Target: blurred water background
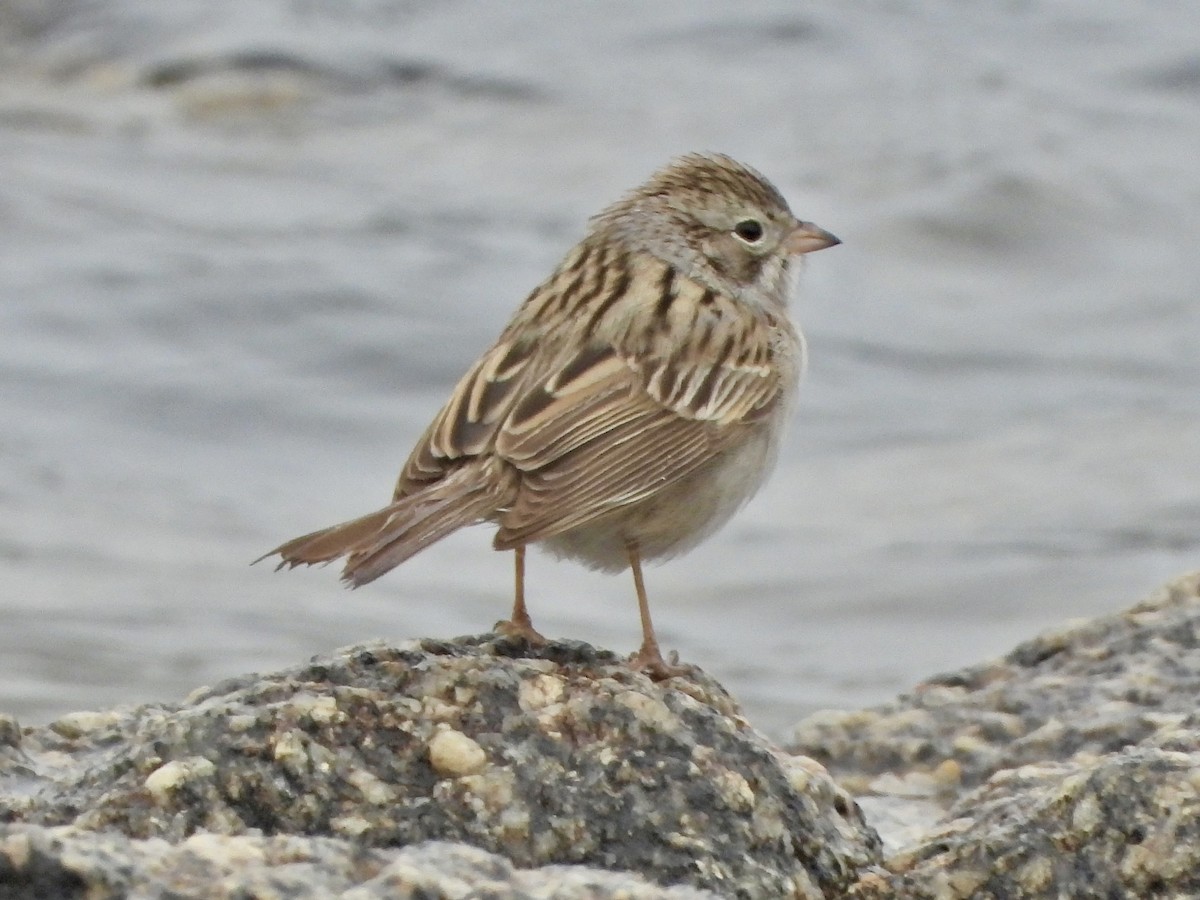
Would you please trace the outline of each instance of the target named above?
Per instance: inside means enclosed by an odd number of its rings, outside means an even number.
[[[509,610],[510,557],[491,552],[486,529],[462,531],[370,587],[348,594],[332,568],[277,574],[247,562],[283,539],[378,507],[413,442],[464,369],[582,231],[586,218],[676,154],[723,150],[767,172],[801,214],[839,234],[845,246],[811,257],[795,311],[809,338],[812,365],[778,473],[751,506],[697,552],[647,572],[663,644],[724,680],[759,725],[777,734],[809,710],[876,703],[931,673],[979,660],[1070,617],[1114,611],[1200,560],[1200,8],[1193,0],[1032,0],[970,5],[936,0],[581,4],[283,0],[0,0],[0,709],[28,722],[113,703],[172,699],[229,675],[286,665],[355,641],[480,632]],[[630,582],[533,555],[530,602],[540,630],[631,651],[639,640]]]

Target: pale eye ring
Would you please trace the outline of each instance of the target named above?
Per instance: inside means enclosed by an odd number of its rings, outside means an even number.
[[[765,232],[762,224],[758,221],[754,219],[746,219],[739,222],[735,225],[733,230],[735,235],[747,243],[752,244],[756,244],[762,239]]]

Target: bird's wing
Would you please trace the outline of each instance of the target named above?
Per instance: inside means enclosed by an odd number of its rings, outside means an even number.
[[[497,343],[464,376],[407,461],[395,490],[398,499],[420,491],[476,458],[491,461],[517,474],[515,498],[498,511],[497,547],[509,547],[554,535],[656,494],[724,452],[780,400],[785,376],[773,356],[779,340],[796,340],[785,320],[768,313],[756,313],[651,260],[636,278],[622,265],[622,277],[602,278],[588,290],[558,283],[578,268],[569,264],[529,298]]]
[[[491,449],[499,426],[522,395],[522,387],[529,379],[531,367],[538,355],[539,342],[502,337],[500,341],[484,354],[459,381],[446,405],[439,411],[414,449],[401,472],[394,493],[396,500],[414,493],[441,479],[450,471],[470,459],[486,453]]]
[[[396,500],[419,492],[471,460],[489,455],[502,422],[531,385],[550,368],[554,356],[565,343],[577,320],[577,304],[607,288],[603,277],[595,285],[586,276],[585,267],[593,252],[586,239],[572,250],[559,268],[525,299],[495,345],[484,354],[459,381],[449,399],[418,442],[402,470],[393,495]],[[606,252],[597,252],[597,266],[609,260]]]
[[[516,501],[501,515],[496,547],[512,547],[558,534],[650,497],[709,462],[743,437],[743,430],[762,418],[781,396],[781,377],[769,361],[770,336],[760,323],[761,334],[734,336],[714,353],[697,354],[689,347],[671,357],[631,353],[601,344],[591,344],[563,358],[529,384],[502,423],[495,439],[494,453],[521,472]],[[756,340],[763,353],[741,353],[747,338]]]

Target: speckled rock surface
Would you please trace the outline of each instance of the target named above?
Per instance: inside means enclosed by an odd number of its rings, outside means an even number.
[[[885,870],[865,876],[849,893],[849,898],[909,898],[927,900],[1045,900],[1052,898],[1183,898],[1200,896],[1200,749],[1188,753],[1136,746],[1097,758],[1083,755],[1070,763],[1050,763],[1003,771],[954,805],[945,821],[911,849],[891,856]],[[1200,748],[1200,731],[1194,731],[1191,746]]]
[[[743,721],[728,694],[701,673],[656,684],[615,657],[578,643],[553,643],[538,650],[492,637],[420,642],[397,647],[363,646],[281,673],[237,679],[197,693],[184,705],[73,715],[8,738],[9,755],[0,754],[0,821],[47,826],[74,826],[75,832],[108,832],[180,846],[193,834],[330,837],[361,848],[398,848],[432,840],[458,841],[496,853],[522,869],[567,864],[635,872],[660,885],[686,884],[731,897],[834,897],[851,884],[862,867],[879,859],[878,837],[818,765],[777,752]]]
[[[3,897],[426,898],[879,898],[1047,900],[1065,897],[1200,897],[1200,572],[1178,579],[1125,613],[1075,625],[1024,643],[1003,659],[932,679],[891,704],[856,713],[824,713],[801,722],[789,757],[749,728],[726,693],[701,673],[656,684],[584,644],[554,643],[540,650],[493,637],[354,648],[284,673],[238,679],[198,692],[183,705],[75,714],[33,730],[0,715],[0,824],[0,884],[13,890]],[[886,859],[850,792],[889,841]]]
[[[1022,644],[1002,660],[934,678],[890,704],[861,712],[820,714],[798,725],[792,748],[825,762],[844,786],[857,794],[870,819],[884,835],[889,855],[884,866],[866,874],[847,896],[855,898],[963,898],[1028,900],[1070,897],[1200,897],[1200,572],[1176,579],[1127,612],[1070,627]]]
[[[1196,709],[1200,695],[1200,572],[1173,581],[1127,611],[1051,632],[1022,644],[1001,659],[930,679],[908,694],[881,706],[854,712],[821,713],[798,725],[788,748],[823,762],[842,784],[858,795],[878,791],[954,799],[963,787],[978,785],[997,771],[1026,764],[1069,759],[1078,752],[1102,754],[1147,740],[1161,731],[1175,728]]]
[[[367,848],[339,839],[284,836],[269,837],[198,834],[175,844],[161,839],[135,840],[113,832],[93,832],[70,827],[0,826],[0,895],[7,900],[34,898],[113,900],[126,897],[219,900],[430,900],[455,898],[601,900],[718,900],[718,894],[686,887],[663,888],[630,873],[612,873],[580,866],[520,870],[502,857],[459,844],[434,842],[398,849]]]

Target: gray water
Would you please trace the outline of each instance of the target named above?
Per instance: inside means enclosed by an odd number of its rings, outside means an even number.
[[[366,589],[344,592],[333,568],[278,574],[247,562],[283,539],[380,506],[409,448],[461,372],[496,334],[516,304],[581,234],[585,218],[675,155],[697,149],[729,152],[768,173],[802,215],[836,232],[845,246],[812,256],[794,309],[810,340],[811,367],[780,467],[758,499],[699,551],[647,572],[662,642],[724,680],[759,725],[778,733],[806,711],[878,702],[929,674],[981,659],[1068,618],[1114,611],[1200,560],[1200,14],[1195,1],[1068,0],[965,4],[947,2],[494,4],[417,2],[0,0],[0,709],[34,723],[74,709],[175,697],[229,675],[286,665],[355,641],[480,632],[508,611],[511,563],[479,528],[457,534]],[[631,584],[534,554],[529,599],[540,630],[631,651],[639,640]]]

